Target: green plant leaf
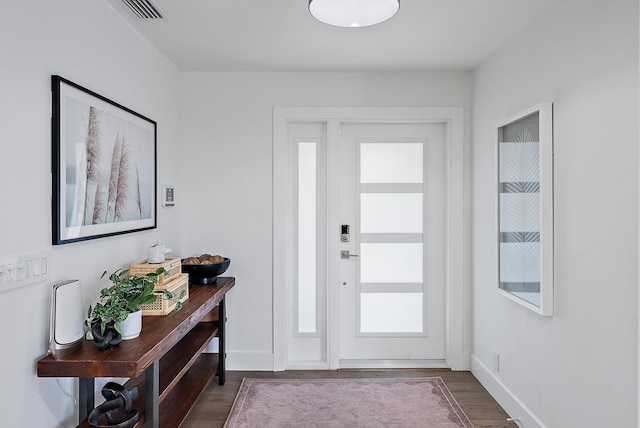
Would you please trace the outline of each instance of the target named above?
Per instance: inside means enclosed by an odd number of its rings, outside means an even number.
[[[164,272],[164,268],[158,268],[156,272],[149,275],[138,276],[129,274],[129,270],[125,269],[117,270],[108,276],[113,285],[101,289],[100,296],[100,301],[93,306],[89,306],[89,316],[104,323],[112,321],[117,322],[123,321],[127,318],[128,314],[137,310],[141,304],[149,304],[155,302],[157,296],[154,292],[154,287],[158,279],[158,275]],[[106,271],[102,274],[101,279],[108,273]],[[104,328],[101,323],[102,332]]]
[[[175,309],[174,307],[173,313],[179,312],[182,308],[183,306],[183,302],[179,301],[176,304]]]

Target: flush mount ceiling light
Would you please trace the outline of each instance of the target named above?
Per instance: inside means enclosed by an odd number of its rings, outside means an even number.
[[[387,20],[396,14],[400,6],[400,0],[309,0],[309,10],[312,15],[320,21],[334,26],[345,27],[363,27],[377,24]]]

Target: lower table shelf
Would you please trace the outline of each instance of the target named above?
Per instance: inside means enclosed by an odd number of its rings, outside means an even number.
[[[208,345],[218,333],[218,323],[201,323],[193,329],[175,346],[160,359],[159,388],[160,392],[159,401],[161,405],[165,398],[184,377],[191,369],[195,370],[194,364],[201,358],[205,358],[207,354],[203,354]],[[218,374],[217,368],[218,360],[216,355],[216,366],[211,373]]]
[[[202,354],[177,386],[171,390],[160,405],[160,413],[162,417],[160,421],[160,427],[167,428],[179,427],[195,404],[196,401],[209,385],[213,379],[211,373],[215,373],[217,369],[219,360],[218,354]]]

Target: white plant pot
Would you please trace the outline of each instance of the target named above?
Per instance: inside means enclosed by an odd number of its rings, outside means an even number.
[[[124,321],[117,323],[122,333],[122,340],[128,340],[133,339],[139,336],[142,328],[142,310],[137,310],[137,311],[130,313],[128,317]]]

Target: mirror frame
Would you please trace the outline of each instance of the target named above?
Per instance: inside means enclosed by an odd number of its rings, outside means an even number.
[[[496,203],[497,217],[497,287],[500,293],[511,300],[543,316],[552,316],[554,308],[553,223],[553,103],[541,103],[506,120],[497,126],[496,163],[497,199]],[[539,226],[538,230],[510,230],[501,220],[501,215],[506,216],[505,195],[509,193],[539,193],[539,218],[532,220]],[[536,176],[532,171],[537,171],[538,182],[530,180],[526,177],[519,181],[500,182],[507,167],[501,163],[501,143],[538,143],[538,147],[524,146],[518,153],[520,163],[529,165],[528,171],[510,171],[511,173]],[[507,260],[502,259],[501,246],[508,245],[521,245],[522,252],[527,251],[528,262],[529,268],[525,273],[525,260],[522,261],[522,275],[518,281],[513,282],[503,279],[511,279],[512,274],[507,272],[505,267]],[[525,221],[525,215],[533,212],[524,205],[520,218],[511,210],[509,214],[516,224],[520,221]],[[532,121],[536,115],[538,119],[538,129],[529,130],[525,124]],[[537,200],[529,198],[521,198],[522,204],[535,207]],[[532,273],[531,266],[537,264],[539,277]],[[518,134],[514,141],[507,141],[513,138],[513,129]],[[539,293],[535,291],[537,285],[535,279],[539,280]],[[529,282],[525,281],[527,276],[535,280]],[[503,146],[502,151],[507,153],[507,147]],[[511,148],[512,154],[517,152]]]

